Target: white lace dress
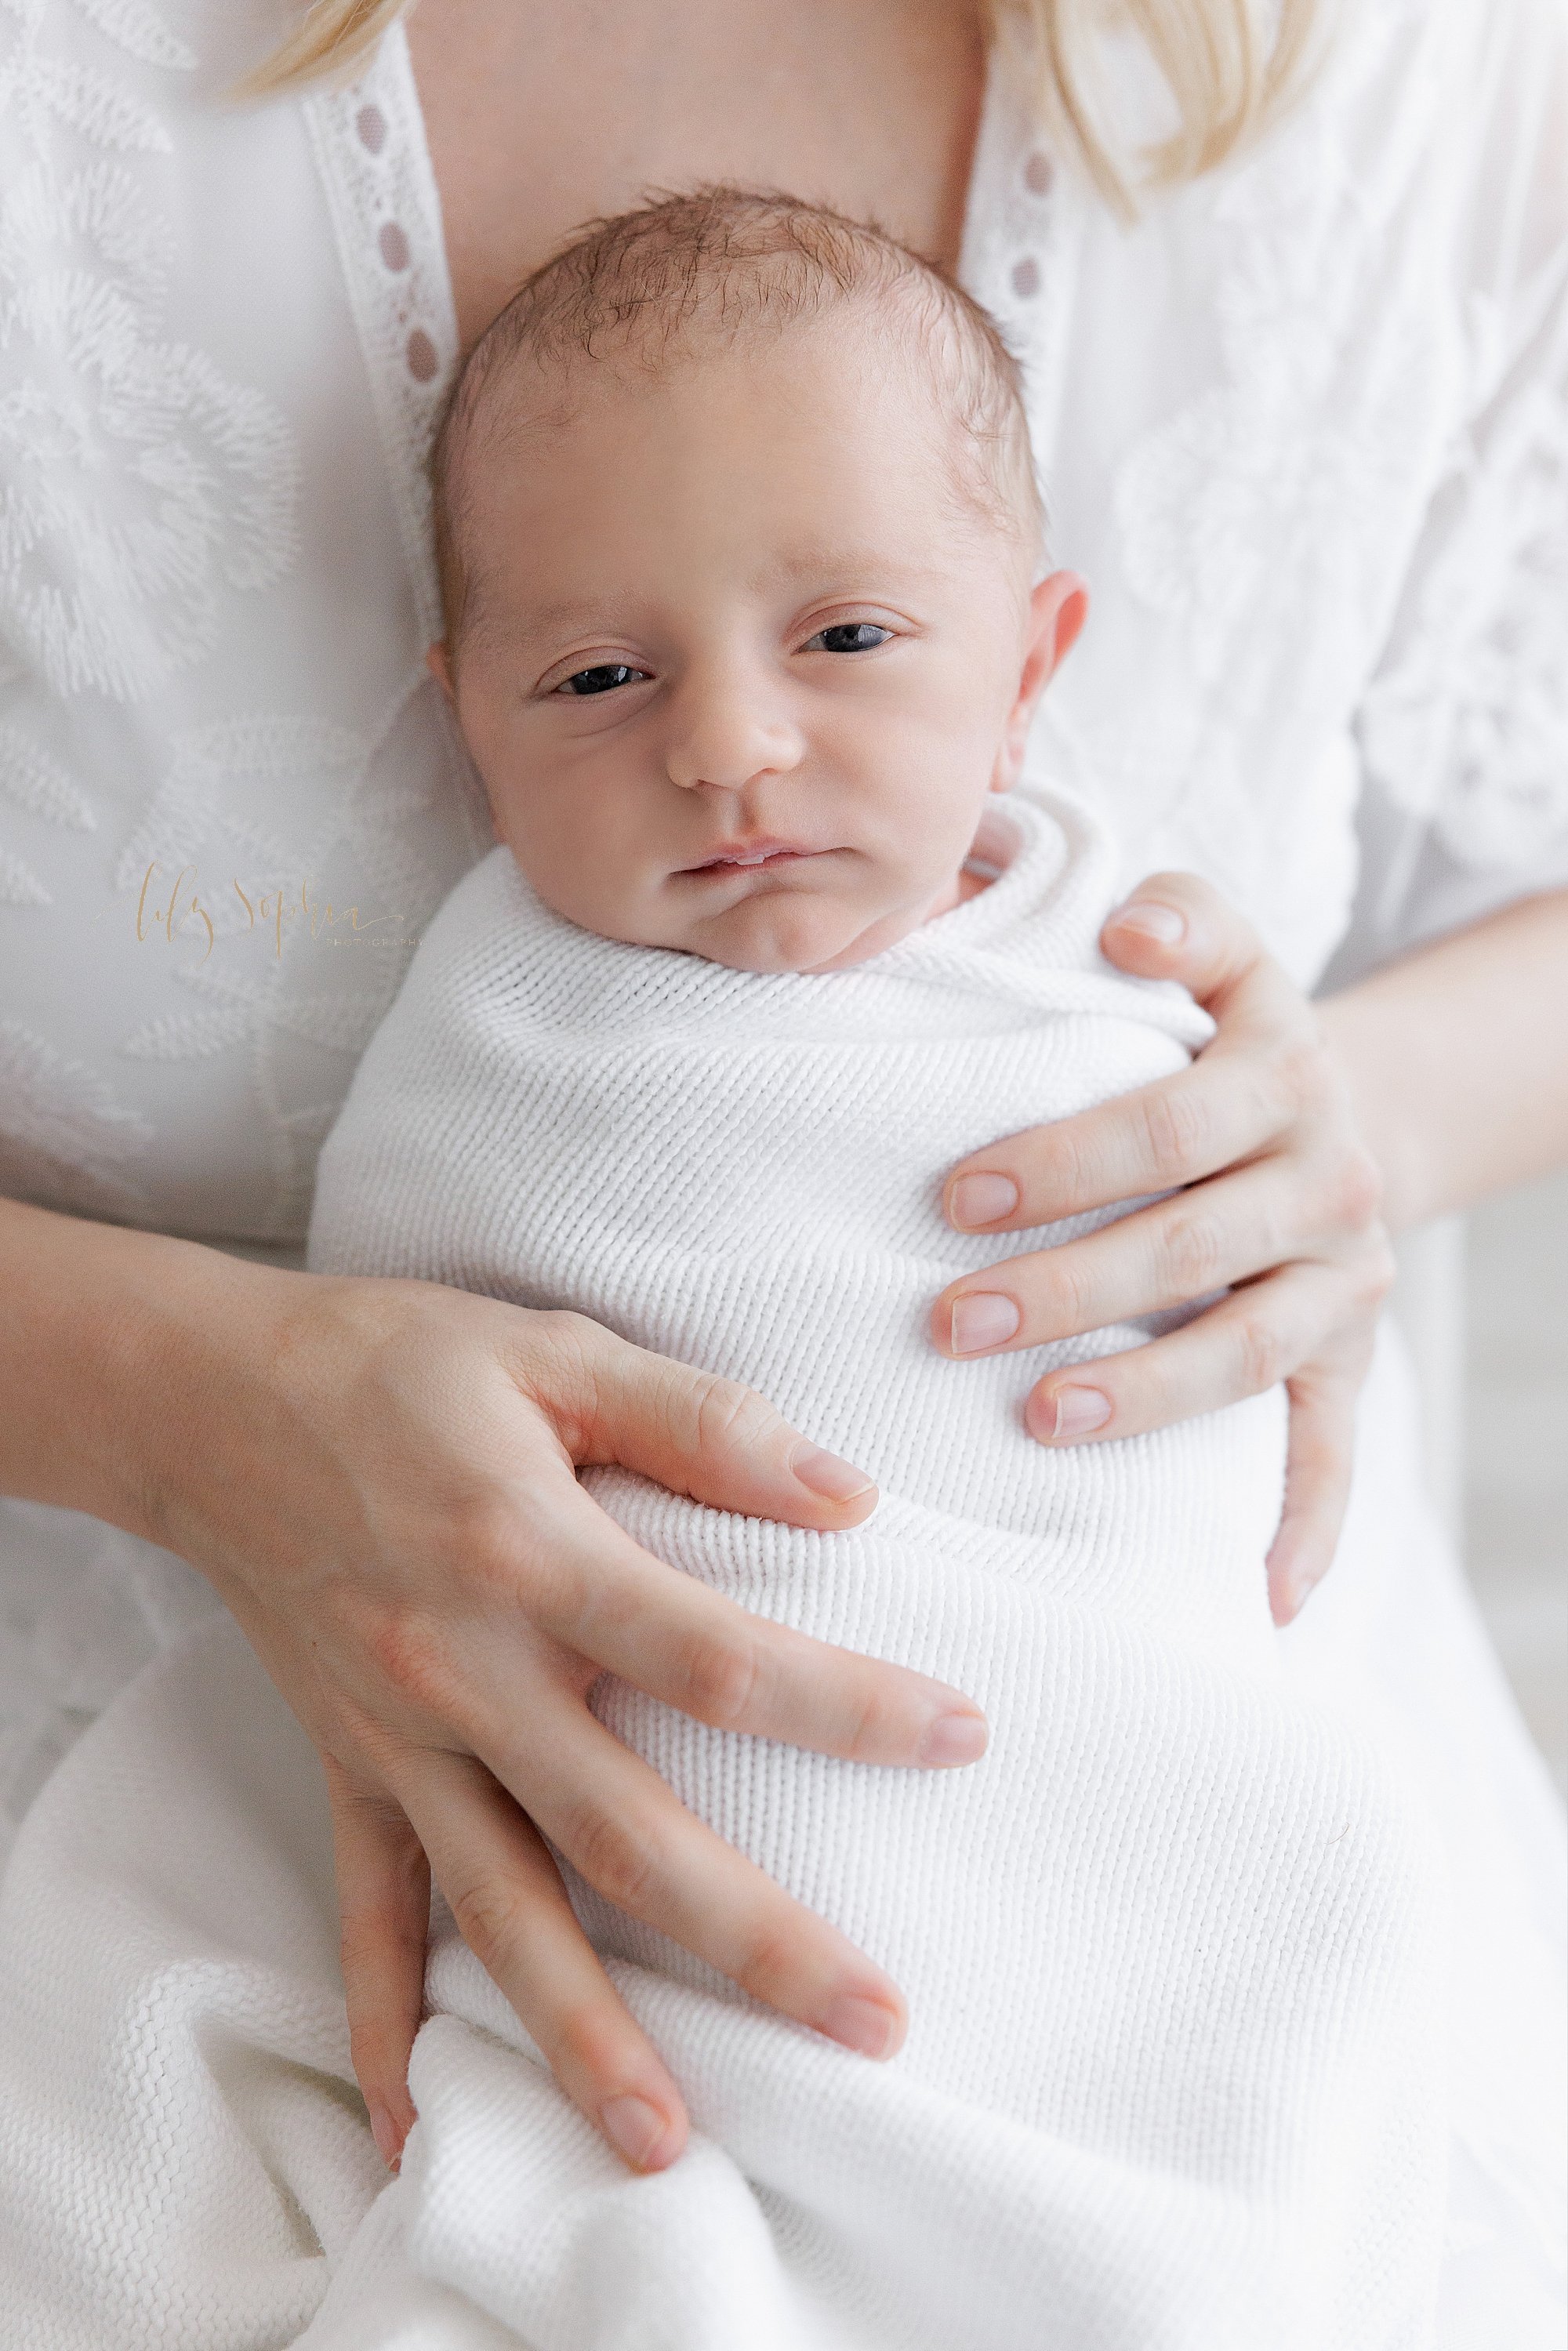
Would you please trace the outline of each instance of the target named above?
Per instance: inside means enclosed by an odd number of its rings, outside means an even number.
[[[488,841],[475,784],[421,662],[436,608],[420,458],[456,343],[438,206],[404,41],[393,32],[356,88],[235,111],[223,93],[278,33],[280,0],[4,0],[0,7],[0,1190],[152,1228],[289,1249],[303,1236],[317,1148],[425,919]],[[1203,871],[1243,906],[1307,986],[1568,874],[1568,26],[1560,0],[1360,0],[1302,104],[1258,154],[1117,225],[1041,137],[1005,53],[994,67],[971,194],[963,274],[1023,355],[1056,554],[1092,581],[1093,622],[1046,702],[1035,747],[1044,766],[1103,805],[1124,843],[1127,879],[1162,864]],[[1431,1789],[1456,1886],[1455,2219],[1443,2324],[1445,2351],[1557,2351],[1565,2337],[1552,2276],[1558,2132],[1547,2060],[1559,2005],[1561,1820],[1419,1488],[1406,1383],[1390,1345],[1368,1386],[1356,1499],[1335,1573],[1285,1643],[1301,1684],[1403,1740]],[[0,1809],[15,1825],[52,1763],[148,1655],[215,1604],[181,1562],[71,1515],[0,1501]]]

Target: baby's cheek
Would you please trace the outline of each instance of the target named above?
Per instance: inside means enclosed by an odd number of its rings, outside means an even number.
[[[626,872],[604,843],[542,841],[535,836],[520,852],[517,843],[509,844],[524,876],[539,900],[554,912],[584,929],[607,938],[635,944],[665,944],[656,926],[648,889]]]

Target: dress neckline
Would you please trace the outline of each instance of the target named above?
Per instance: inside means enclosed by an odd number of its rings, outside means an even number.
[[[358,79],[343,89],[312,90],[301,102],[326,193],[372,397],[410,582],[425,643],[440,635],[442,623],[425,466],[434,427],[459,359],[459,339],[440,197],[405,31],[401,20],[391,26]],[[959,248],[959,282],[990,311],[1023,367],[1037,452],[1057,413],[1076,240],[1068,230],[1080,213],[1070,175],[1047,153],[1023,73],[1000,37],[988,48]]]
[[[458,335],[440,203],[404,31],[400,22],[389,29],[356,82],[344,88],[312,90],[301,102],[331,215],[350,302],[364,358],[407,569],[425,643],[440,636],[442,622],[425,465],[439,412],[457,364]]]

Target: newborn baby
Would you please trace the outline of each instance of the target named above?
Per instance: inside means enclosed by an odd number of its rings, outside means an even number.
[[[989,321],[942,277],[885,238],[802,205],[716,191],[601,225],[528,282],[470,359],[434,468],[448,634],[433,656],[488,790],[500,844],[445,903],[322,1155],[309,1263],[322,1272],[415,1276],[592,1316],[641,1344],[752,1384],[816,1441],[878,1479],[878,1510],[855,1531],[822,1535],[711,1510],[619,1471],[588,1473],[596,1498],[643,1546],[758,1612],[956,1683],[987,1708],[994,1735],[983,1762],[946,1775],[875,1770],[706,1728],[610,1679],[595,1708],[699,1815],[886,1966],[909,1996],[907,2046],[878,2067],[773,2014],[568,1874],[580,1915],[689,2096],[696,2133],[669,2172],[631,2179],[557,2089],[504,2001],[459,1943],[438,1942],[411,2082],[420,2116],[403,2169],[414,2262],[535,2346],[1081,2351],[1412,2351],[1428,2339],[1439,2195],[1433,1872],[1416,1815],[1375,1757],[1283,1693],[1262,1566],[1281,1500],[1284,1415],[1278,1395],[1121,1443],[1052,1451],[1024,1430],[1019,1400],[1043,1368],[1139,1343],[1139,1328],[963,1364],[936,1352],[927,1319],[945,1285],[1040,1238],[957,1236],[938,1211],[943,1171],[984,1143],[1175,1071],[1211,1029],[1181,992],[1121,977],[1097,954],[1113,861],[1085,810],[1019,779],[1031,710],[1083,615],[1081,583],[1040,569],[1040,517],[1016,373]]]

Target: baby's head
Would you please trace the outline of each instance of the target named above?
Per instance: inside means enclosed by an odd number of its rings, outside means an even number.
[[[543,901],[588,930],[757,971],[830,969],[863,960],[954,902],[988,795],[1016,779],[1035,700],[1082,622],[1084,590],[1067,572],[1040,580],[1041,518],[1016,370],[989,319],[942,275],[881,235],[793,200],[716,190],[655,204],[591,229],[528,281],[474,350],[451,399],[432,460],[446,639],[431,652],[488,790],[497,830]]]

